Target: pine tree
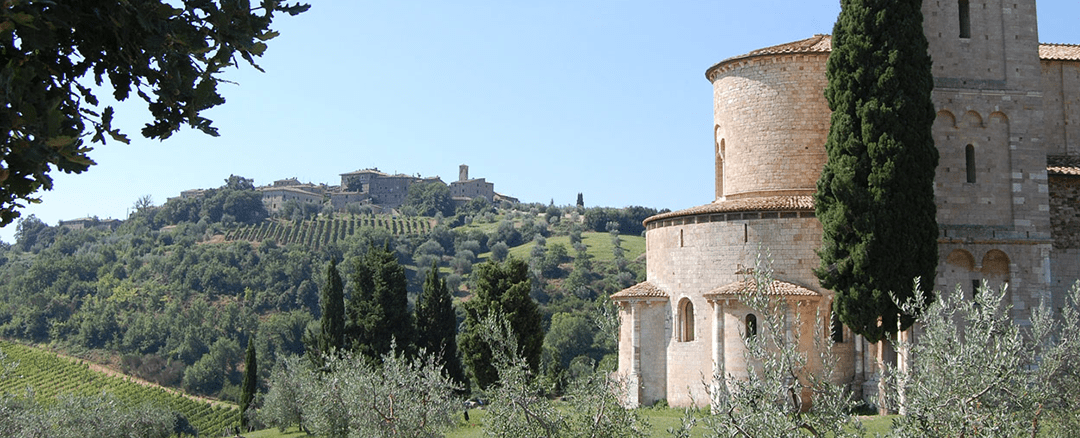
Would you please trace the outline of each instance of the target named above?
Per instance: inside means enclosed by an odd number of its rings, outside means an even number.
[[[927,40],[923,34],[921,0],[841,0],[842,9],[832,36],[832,51],[827,64],[828,85],[824,93],[831,109],[831,127],[826,144],[828,159],[821,173],[815,197],[816,214],[823,226],[823,246],[818,252],[822,263],[816,273],[823,287],[835,291],[834,308],[843,323],[873,343],[912,324],[915,315],[902,315],[890,293],[902,301],[912,295],[912,279],[921,276],[923,285],[932,285],[937,263],[937,230],[933,183],[938,157],[930,129],[936,114],[931,99],[933,80]]]
[[[381,248],[371,247],[363,257],[356,259],[352,283],[355,289],[348,307],[349,325],[349,342],[352,349],[375,359],[390,352],[392,339],[396,342],[399,351],[407,351],[414,347],[415,333],[412,316],[408,310],[408,301],[407,280],[404,267],[399,263],[394,252],[386,246]]]
[[[422,293],[416,305],[415,314],[417,333],[417,347],[425,349],[428,354],[439,354],[444,369],[453,380],[460,385],[464,386],[466,379],[460,360],[457,354],[457,321],[453,306],[452,296],[447,288],[446,281],[438,275],[437,263],[433,263],[423,285]]]
[[[246,414],[255,396],[257,388],[257,373],[256,352],[254,342],[254,337],[249,337],[245,359],[245,372],[242,387],[242,392],[240,404],[241,420],[241,426],[246,429],[248,422],[248,417]]]
[[[544,334],[541,325],[541,316],[537,305],[530,296],[531,287],[527,264],[522,260],[513,257],[502,263],[486,262],[477,266],[473,273],[476,284],[475,296],[465,304],[466,314],[464,331],[461,335],[461,350],[472,376],[481,388],[486,388],[497,381],[499,377],[492,361],[492,353],[483,336],[483,321],[497,313],[501,313],[508,322],[517,340],[520,356],[525,359],[534,376],[538,372]]]

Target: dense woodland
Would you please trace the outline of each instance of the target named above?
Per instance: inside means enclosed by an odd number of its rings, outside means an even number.
[[[541,371],[555,389],[578,367],[613,366],[614,342],[602,335],[597,321],[609,315],[605,296],[644,279],[642,220],[658,211],[640,207],[616,209],[527,204],[493,206],[481,199],[459,207],[446,217],[438,206],[447,202],[437,190],[418,190],[397,215],[373,214],[370,209],[354,206],[341,213],[310,205],[290,204],[272,216],[265,210],[251,180],[232,175],[223,186],[195,199],[174,198],[157,207],[148,199],[140,199],[133,214],[113,231],[105,227],[74,229],[47,225],[31,215],[17,223],[16,242],[0,247],[0,337],[48,345],[56,349],[108,363],[141,378],[194,393],[235,401],[239,399],[244,347],[252,339],[256,349],[259,375],[268,378],[279,358],[305,353],[305,336],[316,332],[321,314],[320,291],[326,284],[326,270],[331,260],[338,261],[346,301],[355,293],[363,258],[372,250],[385,251],[403,268],[410,313],[433,265],[452,293],[458,324],[466,318],[460,302],[474,292],[473,265],[488,260],[499,261],[515,256],[526,261],[532,301],[538,303],[544,333]]]

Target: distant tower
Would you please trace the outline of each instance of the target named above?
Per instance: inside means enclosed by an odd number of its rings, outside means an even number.
[[[463,164],[459,166],[459,181],[463,182],[468,180],[468,165]]]

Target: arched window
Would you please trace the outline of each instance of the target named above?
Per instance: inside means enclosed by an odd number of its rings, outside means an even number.
[[[726,146],[725,145],[725,139],[720,137],[719,126],[716,126],[716,133],[717,138],[716,143],[715,166],[715,195],[718,200],[724,197],[724,190],[723,186],[724,182],[724,163]]]
[[[831,336],[833,343],[844,343],[843,329],[843,325],[841,321],[837,312],[833,311],[831,314],[831,320],[830,324]]]
[[[745,333],[747,337],[752,337],[757,335],[758,333],[757,319],[755,315],[751,313],[746,315],[745,320]]]
[[[959,20],[960,33],[959,38],[971,38],[970,21],[970,15],[969,0],[959,0],[958,4]]]
[[[975,183],[976,181],[975,153],[974,146],[969,143],[965,148],[965,157],[966,169],[967,183]]]
[[[679,342],[686,342],[693,341],[695,337],[694,312],[692,301],[688,298],[683,298],[679,304],[679,317],[677,338]]]

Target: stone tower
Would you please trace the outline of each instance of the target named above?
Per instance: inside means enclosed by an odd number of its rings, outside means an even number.
[[[966,295],[973,293],[975,285],[986,279],[992,287],[1009,282],[1015,318],[1025,321],[1031,307],[1049,293],[1051,237],[1050,228],[1046,145],[1042,139],[1043,99],[1035,0],[996,1],[984,0],[930,0],[923,3],[924,27],[930,46],[935,84],[933,99],[938,114],[932,131],[941,157],[935,180],[940,258],[936,288],[948,291],[960,285]]]
[[[468,165],[462,164],[460,165],[459,166],[459,177],[458,181],[461,182],[468,181],[469,177],[468,176],[469,170]]]

